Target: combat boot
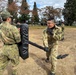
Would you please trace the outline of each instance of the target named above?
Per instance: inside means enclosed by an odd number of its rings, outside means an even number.
[[[62,57],[62,55],[58,55],[57,58],[57,59],[61,59]]]
[[[64,38],[62,38],[61,41],[64,41]]]
[[[65,54],[61,56],[61,60],[62,59],[68,56],[70,54]]]
[[[63,55],[59,55],[58,54],[57,59],[62,59],[68,56],[70,54],[65,54]]]
[[[49,75],[54,75],[56,74],[51,72]]]
[[[48,63],[49,62],[49,58],[46,58],[45,61],[46,62]]]

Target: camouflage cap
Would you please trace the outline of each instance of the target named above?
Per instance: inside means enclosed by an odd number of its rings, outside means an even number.
[[[9,17],[13,17],[8,11],[5,11],[1,12],[1,16],[4,20],[5,19]]]

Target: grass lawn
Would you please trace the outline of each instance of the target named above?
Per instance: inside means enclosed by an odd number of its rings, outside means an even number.
[[[47,27],[47,26],[36,25],[32,26],[34,25],[29,25],[29,28],[32,29],[43,29]],[[76,26],[65,26],[65,28],[76,28]]]

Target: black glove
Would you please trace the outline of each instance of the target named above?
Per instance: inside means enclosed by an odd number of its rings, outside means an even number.
[[[48,46],[47,48],[46,46],[44,51],[49,52]]]
[[[47,33],[50,33],[48,34],[53,35],[53,29],[51,28],[47,28]]]

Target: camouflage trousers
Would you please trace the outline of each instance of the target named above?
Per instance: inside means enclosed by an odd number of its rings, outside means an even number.
[[[7,48],[5,46],[5,48],[2,52],[0,48],[0,75],[5,75],[3,74],[5,69],[9,63],[10,62],[11,62],[10,67],[11,65],[11,69],[12,71],[10,75],[18,75],[16,71],[17,69],[17,67],[16,67],[19,63],[19,54],[18,50],[14,49],[13,50],[13,46],[12,48],[11,50],[11,46]]]
[[[58,45],[49,45],[49,52],[46,53],[47,59],[48,57],[51,62],[51,70],[49,70],[53,73],[57,72],[56,71],[57,58],[58,52]]]

